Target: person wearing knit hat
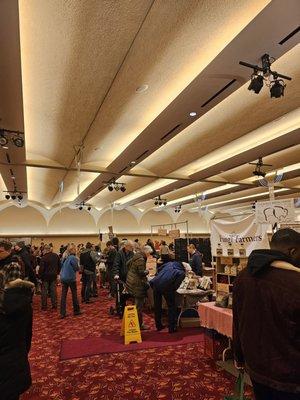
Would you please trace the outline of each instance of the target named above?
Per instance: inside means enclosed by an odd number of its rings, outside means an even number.
[[[31,376],[28,355],[31,346],[32,328],[32,299],[34,284],[22,279],[22,272],[19,264],[12,262],[1,269],[0,274],[0,350],[0,387],[1,399],[6,400],[17,400],[21,394],[31,386]]]

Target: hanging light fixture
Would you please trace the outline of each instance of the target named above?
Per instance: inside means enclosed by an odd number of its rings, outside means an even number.
[[[251,76],[251,81],[247,89],[257,94],[260,92],[263,87],[264,82],[270,89],[270,94],[271,98],[279,98],[284,96],[284,90],[286,86],[284,80],[291,80],[292,78],[288,76],[279,73],[271,70],[271,65],[275,60],[275,58],[271,57],[267,54],[264,54],[261,58],[261,66],[251,64],[246,62],[240,61],[239,64],[246,67],[253,69],[253,73]]]
[[[160,195],[154,199],[154,205],[157,206],[162,206],[162,205],[166,206],[167,204],[167,199],[162,199]]]

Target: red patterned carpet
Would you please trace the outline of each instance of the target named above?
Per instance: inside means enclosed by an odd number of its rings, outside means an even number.
[[[60,319],[56,311],[40,311],[40,297],[36,296],[34,302],[34,329],[32,349],[30,354],[33,382],[31,389],[22,396],[22,400],[130,400],[149,399],[178,400],[183,399],[196,400],[223,400],[224,396],[230,392],[233,385],[233,379],[215,366],[214,362],[206,358],[203,353],[203,344],[197,343],[122,353],[104,354],[88,358],[82,358],[59,362],[59,355],[61,340],[66,339],[93,337],[98,337],[102,334],[117,333],[120,329],[120,320],[107,314],[110,303],[106,297],[106,292],[102,291],[96,302],[82,307],[84,314],[78,317],[72,315],[64,320]],[[154,329],[152,319],[146,316],[146,323]]]

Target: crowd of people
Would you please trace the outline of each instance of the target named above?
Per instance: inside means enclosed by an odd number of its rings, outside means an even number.
[[[74,317],[82,314],[77,288],[79,281],[81,282],[81,303],[89,304],[99,295],[98,290],[101,285],[107,287],[109,297],[117,299],[113,311],[121,318],[128,298],[136,305],[141,331],[149,328],[144,324],[143,309],[149,287],[153,289],[155,325],[158,332],[165,328],[162,319],[162,299],[165,299],[168,309],[168,331],[173,334],[177,329],[177,308],[175,298],[177,290],[186,276],[187,268],[196,275],[202,276],[202,256],[193,243],[186,248],[190,256],[190,267],[175,260],[174,249],[163,240],[157,245],[150,239],[144,244],[140,244],[138,238],[134,241],[123,239],[112,238],[102,250],[100,246],[89,243],[76,245],[72,243],[60,247],[58,254],[54,250],[52,244],[41,243],[40,247],[26,246],[22,241],[13,245],[8,241],[0,241],[0,392],[5,400],[16,400],[31,384],[31,380],[28,353],[30,349],[32,332],[32,298],[35,293],[41,295],[41,311],[47,310],[49,298],[51,303],[51,309],[55,311],[58,307],[57,287],[61,284],[61,291],[59,312],[62,319],[67,317],[66,307],[69,288],[71,293]],[[290,229],[283,229],[275,233],[271,241],[271,250],[263,250],[253,251],[249,258],[248,266],[237,278],[234,286],[233,301],[234,333],[233,344],[237,369],[247,369],[252,379],[257,399],[296,399],[293,393],[298,393],[300,356],[299,337],[299,300],[300,234]],[[149,257],[157,257],[157,270],[154,277],[148,278],[147,261]]]

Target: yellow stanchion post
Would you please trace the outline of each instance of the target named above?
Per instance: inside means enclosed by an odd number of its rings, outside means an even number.
[[[124,312],[122,323],[121,334],[121,336],[124,336],[124,341],[125,345],[136,342],[137,343],[141,343],[142,341],[140,328],[139,323],[137,310],[135,305],[131,306],[126,306]]]

